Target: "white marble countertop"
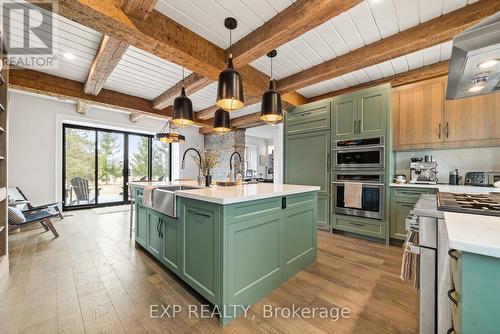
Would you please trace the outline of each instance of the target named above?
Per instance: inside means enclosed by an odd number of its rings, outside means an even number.
[[[245,184],[238,186],[233,186],[227,187],[217,186],[208,188],[204,188],[176,191],[176,195],[180,197],[189,198],[223,205],[261,199],[284,196],[309,192],[319,191],[321,187],[315,186],[292,185],[284,184],[260,183],[255,184]],[[141,187],[151,186],[156,187],[170,185],[176,185],[197,186],[197,183],[193,181],[183,181],[181,182],[133,182],[129,183],[132,187],[136,186]]]
[[[418,188],[425,188],[438,189],[439,192],[464,193],[471,193],[476,194],[496,192],[500,192],[500,188],[490,187],[483,187],[463,185],[434,184],[414,184],[404,183],[406,184],[391,183],[389,187],[395,187]]]
[[[444,216],[449,242],[449,248],[472,253],[500,258],[500,217],[481,215],[466,214],[450,212],[444,212]]]

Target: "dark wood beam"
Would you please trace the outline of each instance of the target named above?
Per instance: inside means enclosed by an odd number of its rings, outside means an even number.
[[[142,21],[146,20],[149,16],[153,10],[158,0],[124,0],[121,9],[128,15]]]
[[[312,102],[330,98],[363,89],[387,83],[390,83],[392,87],[400,86],[416,82],[430,79],[447,75],[449,68],[449,61],[445,61],[430,65],[417,69],[377,80],[346,88],[330,92],[309,98],[308,102]]]
[[[298,0],[255,30],[234,44],[232,49],[235,66],[245,65],[266,54],[270,51],[294,39],[320,25],[334,17],[362,2],[362,0]]]
[[[172,105],[173,101],[175,97],[179,96],[183,82],[181,81],[176,84],[160,95],[153,100],[153,107],[157,109],[162,109]],[[186,77],[184,81],[184,85],[186,92],[188,96],[202,89],[214,81],[197,73],[193,73]]]
[[[451,40],[454,36],[482,20],[494,14],[500,10],[500,0],[482,0],[431,20],[399,33],[351,52],[282,79],[277,82],[277,89],[282,92],[287,92],[299,89],[373,65],[416,51]]]
[[[86,83],[83,91],[87,94],[98,95],[105,83],[107,79],[119,62],[126,51],[129,45],[123,41],[115,39],[107,35],[104,35],[101,42],[99,50],[91,66]]]

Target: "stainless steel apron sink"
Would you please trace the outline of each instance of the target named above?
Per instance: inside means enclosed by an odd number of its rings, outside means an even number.
[[[185,190],[198,189],[197,187],[193,187],[180,185],[174,186],[165,186],[159,187],[153,190],[152,197],[152,205],[150,208],[156,211],[164,214],[168,216],[176,218],[177,217],[176,208],[176,191]]]

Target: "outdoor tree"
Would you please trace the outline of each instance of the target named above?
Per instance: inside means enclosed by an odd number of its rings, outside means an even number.
[[[95,159],[94,153],[95,147],[95,140],[93,135],[87,131],[78,129],[66,129],[66,177],[68,181],[75,177],[79,177],[90,180],[94,180],[94,169]]]
[[[154,178],[158,178],[161,176],[168,175],[169,161],[168,163],[169,155],[169,145],[161,143],[157,141],[153,141],[152,152],[152,170]],[[143,177],[148,175],[148,142],[147,138],[141,138],[138,145],[137,151],[132,156],[131,163],[132,175],[139,177]]]
[[[148,139],[144,137],[139,139],[138,148],[137,146],[137,151],[133,153],[132,158],[130,163],[131,165],[132,175],[136,177],[147,177],[148,173]]]
[[[98,160],[98,177],[101,182],[105,182],[107,186],[111,177],[116,178],[122,176],[122,159],[120,154],[116,155],[116,152],[121,153],[119,149],[118,138],[117,136],[111,133],[107,132],[100,132],[99,135]]]

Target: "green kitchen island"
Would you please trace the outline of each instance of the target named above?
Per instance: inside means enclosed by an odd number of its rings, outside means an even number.
[[[261,183],[229,187],[205,188],[175,191],[175,213],[166,215],[152,203],[144,203],[143,193],[145,187],[162,187],[182,184],[171,182],[137,182],[130,184],[135,200],[135,238],[136,242],[216,307],[222,315],[219,322],[225,324],[278,287],[292,276],[315,261],[317,253],[317,193],[320,187]],[[184,182],[183,186],[195,186]],[[153,190],[153,199],[157,193]]]

